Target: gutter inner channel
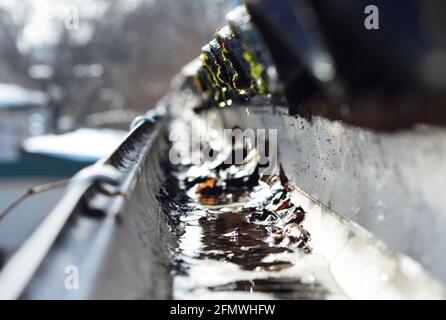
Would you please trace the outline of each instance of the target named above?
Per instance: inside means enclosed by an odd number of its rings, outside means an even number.
[[[345,294],[336,283],[329,270],[327,262],[322,256],[312,253],[311,234],[304,228],[304,221],[307,214],[301,206],[291,200],[292,187],[282,169],[272,174],[262,174],[258,152],[247,140],[236,142],[229,148],[212,149],[215,157],[203,160],[203,150],[199,144],[192,145],[192,152],[180,159],[182,163],[174,166],[168,161],[162,165],[166,168],[167,178],[160,192],[160,201],[172,231],[176,236],[177,241],[171,248],[172,254],[173,298],[180,299],[320,299],[346,298]],[[236,165],[236,151],[242,154],[243,162]],[[178,141],[172,148],[184,146],[184,141]],[[185,138],[184,130],[173,125],[172,130],[179,130]],[[190,159],[198,156],[202,160],[194,163]]]

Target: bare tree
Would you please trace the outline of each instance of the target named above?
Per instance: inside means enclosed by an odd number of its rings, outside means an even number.
[[[13,14],[4,8],[0,8],[0,82],[15,82],[25,84],[30,84],[30,79],[28,76],[27,71],[29,64],[29,56],[20,51],[19,47],[19,43],[30,14],[30,9],[29,1],[22,1],[17,7]]]
[[[128,107],[142,110],[151,106],[166,92],[171,79],[183,65],[199,54],[200,49],[211,37],[215,30],[223,21],[225,10],[223,3],[227,2],[204,0],[164,0],[153,3],[143,2],[134,10],[126,12],[119,7],[120,2],[111,5],[105,14],[106,18],[93,21],[95,33],[88,45],[96,60],[104,63],[107,74],[107,83],[122,94]],[[214,15],[209,14],[209,8],[214,8]],[[220,4],[220,10],[215,9],[215,4]]]
[[[156,101],[168,90],[170,81],[183,65],[199,54],[201,46],[208,42],[217,28],[223,23],[225,13],[231,2],[227,0],[152,0],[140,1],[136,7],[129,8],[127,0],[92,0],[84,3],[86,9],[93,4],[99,4],[106,8],[102,14],[80,16],[79,24],[92,30],[91,37],[83,41],[77,41],[80,30],[69,30],[65,28],[64,16],[57,17],[53,27],[59,30],[59,39],[56,44],[46,49],[52,54],[47,55],[47,61],[42,61],[35,55],[28,55],[20,52],[18,44],[30,13],[23,4],[22,12],[12,19],[11,12],[0,11],[0,27],[3,31],[0,35],[0,71],[9,70],[0,73],[13,82],[28,81],[27,70],[31,63],[48,63],[53,66],[54,74],[50,82],[64,90],[63,113],[74,117],[81,126],[89,113],[113,109],[128,108],[142,112],[155,105]],[[103,72],[94,76],[75,74],[79,66],[94,65],[101,65]]]

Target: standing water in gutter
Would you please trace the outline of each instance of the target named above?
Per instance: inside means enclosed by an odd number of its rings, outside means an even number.
[[[172,247],[173,263],[173,296],[178,299],[259,298],[303,299],[324,299],[343,295],[331,279],[323,260],[311,254],[311,236],[303,226],[306,213],[304,209],[290,200],[291,187],[281,167],[277,174],[262,174],[258,150],[245,138],[239,144],[232,142],[232,148],[221,147],[226,141],[218,146],[209,147],[214,155],[213,159],[203,160],[203,142],[193,145],[191,154],[182,158],[181,164],[176,166],[166,162],[168,177],[160,193],[160,201],[177,241]],[[184,139],[187,125],[183,123],[174,123],[171,130],[181,132]],[[237,151],[243,156],[240,164],[235,160]],[[190,144],[179,141],[173,148]],[[201,159],[199,163],[191,161],[193,157]]]

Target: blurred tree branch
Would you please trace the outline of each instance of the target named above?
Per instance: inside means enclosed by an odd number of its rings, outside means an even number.
[[[79,29],[67,29],[64,22],[65,16],[59,15],[53,25],[58,30],[59,36],[58,42],[48,49],[47,62],[20,52],[19,41],[28,20],[30,12],[27,0],[22,4],[23,9],[12,17],[10,13],[0,9],[0,28],[5,31],[0,34],[0,74],[2,64],[7,66],[14,75],[14,82],[25,81],[29,65],[33,63],[47,63],[53,66],[54,72],[51,82],[64,90],[63,113],[75,118],[79,125],[83,125],[88,114],[114,109],[129,108],[142,112],[153,106],[160,97],[168,90],[170,81],[183,65],[198,55],[202,46],[211,38],[217,27],[222,26],[224,15],[232,2],[228,0],[152,0],[130,1],[135,4],[131,6],[127,0],[92,0],[88,1],[74,0],[74,4],[79,3]],[[96,76],[80,75],[74,72],[77,67],[91,65],[100,65],[103,72]],[[96,5],[105,9],[99,14],[93,15],[89,9]],[[53,2],[48,0],[49,6]]]
[[[28,81],[29,79],[27,72],[27,69],[29,65],[29,56],[20,51],[19,44],[25,27],[30,15],[30,10],[31,10],[29,2],[25,0],[18,4],[14,14],[0,7],[0,70],[3,75],[0,75],[0,81],[8,81],[7,77],[13,78],[13,81]]]

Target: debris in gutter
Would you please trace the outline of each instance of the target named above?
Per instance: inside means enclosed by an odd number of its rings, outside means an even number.
[[[221,194],[222,190],[222,187],[216,184],[218,183],[217,179],[213,178],[210,178],[198,185],[196,189],[196,193],[202,195],[209,196]]]
[[[262,225],[267,229],[268,235],[261,240],[272,246],[288,248],[292,247],[302,249],[303,252],[311,252],[310,235],[302,225],[306,215],[305,210],[292,202],[290,198],[291,186],[282,166],[279,167],[279,174],[266,177],[261,175],[259,171],[257,152],[254,148],[250,149],[237,150],[243,154],[243,164],[230,164],[235,157],[233,149],[227,157],[221,157],[220,161],[207,162],[189,167],[185,176],[182,176],[185,188],[189,196],[206,209],[206,206],[219,206],[233,211],[234,203],[242,199],[243,203],[236,208],[236,213],[245,217],[243,221],[249,224]],[[222,235],[234,239],[239,239],[247,236],[238,225],[232,230]],[[200,222],[205,223],[209,222],[209,217],[201,217]]]
[[[178,237],[173,247],[175,277],[180,277],[180,287],[190,294],[190,290],[203,290],[198,283],[208,283],[201,272],[201,268],[214,268],[215,272],[225,272],[229,269],[235,270],[234,275],[228,276],[228,284],[246,276],[252,279],[261,278],[268,274],[279,277],[281,272],[296,265],[296,259],[312,259],[307,254],[311,252],[310,235],[303,225],[306,213],[302,207],[294,203],[291,196],[293,188],[282,167],[273,175],[262,174],[259,154],[253,144],[240,140],[236,143],[228,141],[213,145],[211,158],[205,156],[210,153],[204,142],[192,149],[196,159],[202,159],[198,164],[191,161],[184,161],[182,165],[168,168],[168,183],[163,191],[168,202],[164,207],[165,214],[173,217],[168,219],[172,232]],[[264,289],[275,295],[275,281],[264,281]],[[290,291],[290,297],[297,295],[296,288]],[[292,279],[299,281],[300,274]],[[241,155],[242,161],[235,161]],[[208,279],[211,284],[213,279]]]

